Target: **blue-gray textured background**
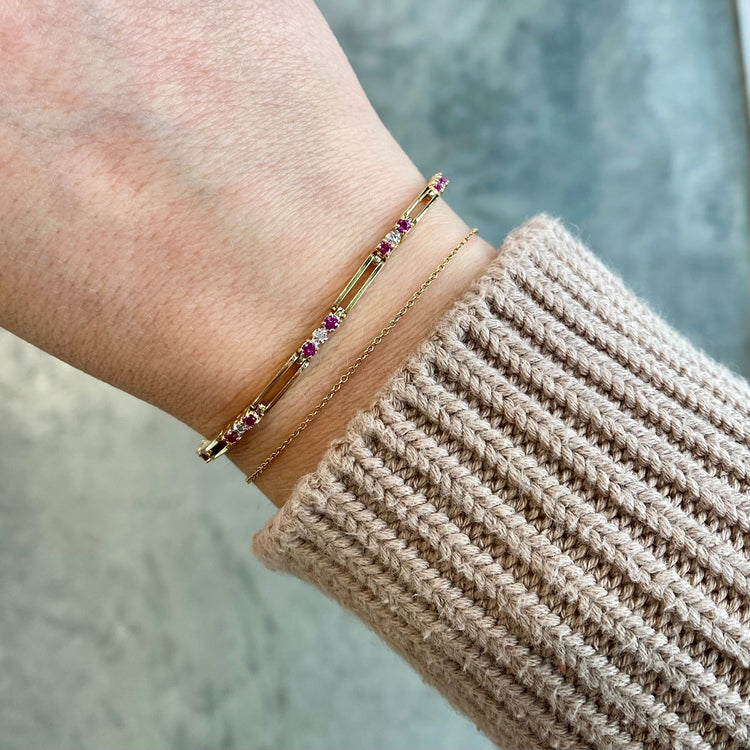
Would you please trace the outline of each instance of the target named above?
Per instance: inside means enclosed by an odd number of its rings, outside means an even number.
[[[0,748],[120,750],[402,748],[487,748],[490,744],[359,623],[310,588],[262,569],[250,556],[249,539],[271,513],[271,506],[228,464],[207,469],[193,456],[197,436],[162,413],[76,371],[0,330]],[[323,0],[320,4],[382,118],[425,174],[442,168],[453,180],[449,200],[463,217],[497,245],[510,228],[540,209],[562,217],[676,327],[715,357],[746,375],[750,372],[748,143],[732,7],[729,0],[464,0],[402,1]]]

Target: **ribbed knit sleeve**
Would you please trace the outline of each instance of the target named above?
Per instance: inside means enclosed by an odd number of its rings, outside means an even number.
[[[433,331],[330,446],[314,472],[301,477],[286,504],[254,539],[254,551],[267,566],[300,576],[356,613],[501,747],[513,750],[540,748],[750,748],[750,392],[748,385],[698,351],[640,302],[558,222],[540,215],[510,234],[485,272],[437,323]]]

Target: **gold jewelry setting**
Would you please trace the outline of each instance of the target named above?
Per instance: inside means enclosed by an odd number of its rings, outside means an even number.
[[[436,173],[430,179],[421,193],[401,215],[393,227],[380,241],[375,248],[366,258],[328,310],[320,324],[289,358],[250,404],[230,422],[212,439],[202,440],[196,454],[207,463],[222,455],[241,440],[243,436],[257,426],[271,408],[305,369],[331,334],[338,330],[343,320],[383,268],[387,261],[446,188],[449,181],[440,173]]]
[[[319,412],[333,397],[350,378],[360,365],[413,305],[455,255],[479,231],[474,227],[448,254],[389,322],[342,375],[318,404],[299,425],[246,479],[246,483],[252,483],[279,454],[283,452],[294,439],[303,431]]]

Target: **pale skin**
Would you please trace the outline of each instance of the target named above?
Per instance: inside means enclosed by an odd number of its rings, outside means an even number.
[[[365,256],[424,185],[425,180],[376,115],[325,20],[310,0],[160,0],[0,1],[0,325],[51,354],[166,411],[200,433],[210,437],[249,402],[313,328]],[[227,455],[248,475],[298,424],[469,228],[442,199],[413,231],[314,362],[253,432]],[[497,253],[484,239],[473,238],[307,429],[257,478],[257,487],[279,507],[299,477],[316,466],[330,440],[342,434],[352,414],[370,403],[378,389]],[[446,193],[461,189],[456,179]]]

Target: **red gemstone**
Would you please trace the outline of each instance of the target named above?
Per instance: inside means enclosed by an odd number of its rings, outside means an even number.
[[[408,231],[412,227],[412,222],[408,219],[403,218],[398,220],[396,227],[399,232],[404,233]]]
[[[230,444],[234,444],[238,442],[240,438],[240,436],[238,432],[234,430],[229,430],[222,435],[226,441]]]
[[[378,250],[381,255],[386,255],[391,252],[392,248],[391,244],[384,240],[379,243]]]
[[[206,453],[200,453],[199,455],[203,460],[207,462],[210,458],[210,454]]]
[[[327,316],[324,320],[324,325],[327,330],[333,330],[338,328],[340,320],[338,316],[332,314]]]
[[[247,426],[250,427],[254,426],[257,422],[257,417],[253,414],[247,414],[242,417],[242,423]]]
[[[439,193],[443,191],[447,184],[447,180],[444,176],[440,176],[436,181],[435,188]]]
[[[317,350],[315,344],[311,341],[307,341],[301,346],[301,351],[304,357],[310,357],[314,355]]]

